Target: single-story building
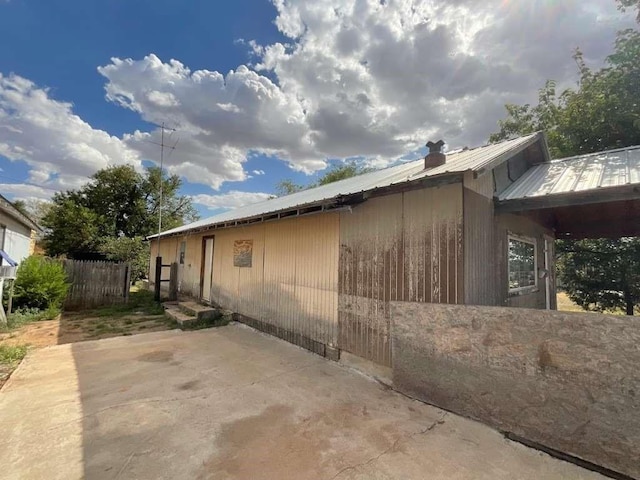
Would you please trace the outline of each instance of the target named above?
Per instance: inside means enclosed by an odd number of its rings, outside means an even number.
[[[7,265],[10,263],[19,263],[34,252],[35,248],[37,234],[43,230],[30,218],[15,207],[11,202],[0,194],[0,250],[5,254],[0,256],[0,265]]]
[[[640,224],[640,148],[556,161],[551,161],[543,132],[522,137],[477,148],[441,153],[442,142],[429,143],[430,152],[422,159],[229,211],[150,237],[152,267],[158,253],[165,263],[178,262],[179,292],[207,303],[217,304],[237,313],[240,320],[321,353],[342,350],[385,366],[391,366],[390,329],[390,301],[506,306],[556,309],[553,240],[558,236],[583,237],[602,232],[601,217],[606,216],[619,227],[615,234],[636,234]]]

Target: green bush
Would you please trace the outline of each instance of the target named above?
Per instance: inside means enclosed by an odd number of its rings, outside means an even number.
[[[27,308],[43,310],[60,308],[67,294],[69,286],[63,266],[60,261],[40,256],[31,256],[23,261],[18,267],[14,293],[14,304],[16,308]]]

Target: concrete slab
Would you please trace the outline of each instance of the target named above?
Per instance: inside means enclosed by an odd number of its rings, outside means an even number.
[[[598,479],[605,478],[504,439],[499,433],[482,425],[407,398],[350,369],[235,323],[227,327],[193,332],[169,331],[52,347],[30,353],[0,393],[0,461],[3,479],[112,479],[125,478],[148,479],[488,479]]]

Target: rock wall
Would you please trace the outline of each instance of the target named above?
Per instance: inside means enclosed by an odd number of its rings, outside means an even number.
[[[511,308],[466,306],[420,303],[392,302],[393,386],[401,392],[552,448],[633,477],[640,479],[640,318]]]

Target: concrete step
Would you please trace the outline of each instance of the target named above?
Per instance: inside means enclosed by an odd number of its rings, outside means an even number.
[[[177,306],[184,314],[195,317],[201,321],[205,321],[214,320],[220,316],[219,309],[208,306],[203,305],[198,303],[194,301],[182,301],[178,302]]]
[[[162,303],[165,310],[165,315],[177,322],[182,330],[193,329],[206,328],[226,325],[233,320],[233,312],[215,307],[211,307],[200,304],[194,301],[175,301]]]
[[[197,324],[199,320],[196,316],[186,314],[179,308],[177,304],[173,303],[174,304],[165,303],[163,305],[165,309],[165,315],[176,322],[177,322],[181,329],[187,329]]]

